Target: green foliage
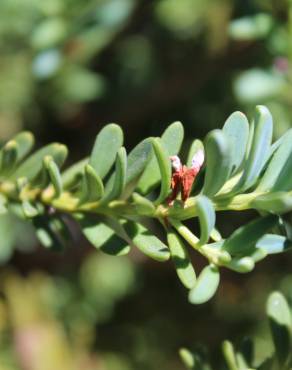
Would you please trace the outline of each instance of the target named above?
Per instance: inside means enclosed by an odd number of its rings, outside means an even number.
[[[244,338],[238,346],[234,346],[230,341],[226,340],[222,343],[222,347],[223,361],[226,365],[219,366],[217,361],[216,367],[213,367],[209,361],[205,351],[204,357],[200,351],[191,351],[185,348],[180,349],[180,356],[187,369],[206,370],[216,369],[241,370],[279,370],[291,369],[292,365],[292,330],[291,309],[282,293],[276,291],[269,295],[266,307],[266,311],[269,321],[274,350],[271,354],[265,351],[263,359],[256,354],[256,341],[249,338]]]
[[[291,155],[291,138],[290,131],[273,146],[271,142],[273,124],[271,115],[266,107],[257,106],[254,119],[254,130],[249,128],[247,118],[241,113],[235,112],[227,120],[222,130],[217,129],[208,134],[205,143],[205,177],[201,184],[196,182],[190,197],[183,203],[179,195],[172,205],[168,200],[171,190],[171,165],[169,156],[178,153],[183,139],[183,126],[177,122],[169,126],[161,138],[148,138],[139,143],[128,155],[123,147],[123,133],[119,126],[112,124],[105,126],[97,136],[91,155],[62,173],[61,168],[67,156],[67,147],[55,142],[24,158],[31,148],[32,138],[30,134],[24,133],[9,141],[1,150],[1,168],[0,191],[2,195],[2,209],[9,208],[14,213],[20,206],[22,215],[34,225],[38,238],[44,246],[58,250],[64,248],[68,231],[63,221],[63,214],[69,214],[76,220],[87,239],[97,248],[112,255],[123,255],[136,247],[150,258],[162,262],[172,258],[180,280],[190,290],[189,301],[196,304],[205,302],[215,294],[220,280],[220,268],[225,267],[241,273],[252,271],[255,264],[270,254],[283,252],[290,248],[292,242],[285,233],[285,215],[292,210]],[[250,209],[258,210],[260,217],[240,227],[229,236],[222,238],[216,227],[216,213],[223,211],[243,211]],[[192,263],[181,237],[194,249],[206,258],[207,264],[197,279]],[[198,238],[183,222],[198,217],[201,232]],[[196,139],[191,146],[187,161],[190,166],[192,157],[204,145]],[[154,234],[159,224],[165,228],[165,236]]]

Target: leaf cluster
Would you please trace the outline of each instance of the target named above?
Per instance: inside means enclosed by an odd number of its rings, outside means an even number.
[[[110,124],[104,127],[97,136],[89,157],[82,160],[63,171],[62,167],[67,157],[67,147],[58,143],[52,143],[29,155],[34,141],[31,133],[25,132],[18,134],[2,147],[0,157],[0,178],[1,212],[8,210],[31,222],[41,243],[48,248],[62,250],[71,237],[64,215],[69,215],[76,221],[86,238],[98,249],[111,255],[125,255],[133,248],[160,262],[172,260],[180,280],[189,291],[189,302],[196,304],[205,302],[213,296],[219,284],[221,266],[242,273],[251,271],[256,263],[271,254],[284,252],[291,247],[291,226],[287,220],[292,209],[292,130],[287,131],[280,139],[272,143],[273,120],[269,110],[263,106],[257,106],[251,124],[243,113],[235,112],[226,121],[223,128],[211,131],[203,142],[197,139],[191,145],[186,163],[190,167],[191,160],[199,149],[205,152],[205,164],[194,184],[190,198],[185,203],[178,197],[172,206],[168,204],[172,172],[169,156],[178,154],[183,143],[184,129],[180,122],[172,123],[160,137],[151,137],[144,140],[128,153],[123,146],[123,132],[117,124]],[[248,209],[258,210],[259,217],[235,230],[229,237],[223,239],[216,227],[216,214],[221,211],[242,211]],[[189,246],[205,257],[208,263],[198,277],[188,253]],[[186,225],[184,221],[198,217],[201,233],[197,236]],[[155,221],[163,229],[163,233],[156,235]]]

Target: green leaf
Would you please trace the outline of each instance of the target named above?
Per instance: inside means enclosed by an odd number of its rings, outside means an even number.
[[[182,124],[179,122],[175,122],[166,129],[162,135],[161,140],[162,144],[166,151],[168,156],[175,155],[178,153],[181,147],[184,135],[184,130]],[[140,179],[136,190],[143,194],[147,194],[150,192],[158,185],[161,178],[161,172],[160,172],[156,157],[153,157],[148,164],[143,174]]]
[[[190,351],[186,348],[182,348],[179,350],[179,354],[181,358],[181,359],[185,366],[189,369],[196,369],[197,360],[195,355]]]
[[[133,203],[134,201],[133,205],[138,213],[141,215],[150,216],[154,214],[155,210],[155,208],[152,202],[146,198],[137,193],[133,193],[132,195]]]
[[[222,350],[229,370],[239,370],[239,368],[237,364],[235,352],[233,345],[230,341],[225,340],[222,345]]]
[[[1,156],[0,171],[2,174],[6,174],[11,172],[14,168],[16,164],[17,156],[17,143],[13,140],[12,140],[5,144],[1,151]]]
[[[273,124],[272,117],[269,111],[266,107],[262,106],[257,106],[255,114],[255,129],[251,146],[250,152],[246,161],[243,172],[242,176],[239,181],[237,185],[235,186],[234,191],[238,191],[239,190],[244,191],[248,189],[255,184],[266,162],[266,159],[268,155],[270,150],[270,146],[272,138]]]
[[[239,112],[234,112],[229,116],[224,125],[222,130],[228,138],[231,145],[231,152],[232,170],[233,174],[239,168],[242,163],[244,159],[247,147],[249,132],[249,126],[248,121],[246,117],[243,113]]]
[[[171,257],[176,269],[177,274],[179,278],[182,283],[187,289],[191,289],[195,284],[196,280],[196,276],[195,271],[191,262],[187,251],[182,241],[179,237],[174,230],[169,230],[167,234],[167,238],[170,251]]]
[[[192,144],[189,151],[187,161],[187,167],[191,167],[192,165],[192,160],[196,153],[201,150],[202,151],[204,152],[204,146],[201,140],[197,139],[195,139]]]
[[[85,158],[72,165],[61,174],[62,178],[62,181],[64,189],[68,189],[73,187],[77,185],[80,181],[82,177],[84,170],[86,164],[88,164],[89,158]]]
[[[57,165],[54,161],[52,157],[48,156],[47,155],[44,159],[44,163],[48,172],[49,177],[52,184],[54,188],[55,192],[55,197],[60,197],[63,188],[62,187],[62,182],[61,175],[59,169]]]
[[[201,235],[200,233],[200,244],[203,245],[207,243],[213,230],[215,226],[215,219],[216,217],[214,208],[212,202],[207,197],[203,195],[198,195],[196,205],[199,219]]]
[[[257,219],[239,228],[225,241],[223,245],[223,249],[230,253],[234,255],[239,254],[243,254],[256,244],[258,240],[278,223],[278,217],[274,215],[270,215]]]
[[[113,221],[111,222],[109,218],[103,217],[98,216],[90,214],[84,214],[82,215],[77,215],[75,216],[77,220],[81,227],[82,232],[91,244],[105,253],[112,255],[118,255],[118,256],[127,254],[130,250],[129,241],[127,236],[125,231],[118,221]]]
[[[251,202],[251,206],[257,210],[266,211],[277,214],[281,214],[286,213],[292,210],[292,195],[290,191],[290,193],[282,192],[276,192],[274,193],[268,193],[257,197]]]
[[[128,158],[127,166],[126,183],[126,187],[123,196],[126,199],[132,192],[140,178],[152,155],[152,147],[150,139],[146,139],[141,142],[129,153]]]
[[[202,193],[210,197],[216,194],[222,187],[225,183],[229,177],[231,170],[232,163],[231,152],[231,147],[227,135],[220,130],[214,130],[207,135],[205,147],[206,153],[206,171],[204,185]]]
[[[213,297],[219,285],[220,277],[219,271],[217,266],[210,264],[203,269],[200,274],[198,278],[194,287],[190,290],[189,295],[189,299],[190,303],[195,304],[201,304],[206,302]]]
[[[159,204],[163,202],[167,197],[170,190],[171,178],[171,166],[169,158],[169,156],[166,150],[163,146],[162,141],[158,138],[154,138],[156,139],[152,139],[152,144],[159,168],[161,175],[161,184],[160,193],[158,197],[155,201],[154,204]]]
[[[288,162],[292,162],[292,129],[290,129],[284,136],[280,146],[275,152],[257,188],[257,191],[266,191],[272,188],[275,190],[283,188],[283,183],[287,183],[286,177],[291,174],[292,165],[289,165]],[[290,189],[285,189],[285,185],[283,190],[292,190],[292,185]]]
[[[284,366],[291,355],[291,316],[290,309],[287,302],[284,297],[280,292],[275,291],[269,296],[267,304],[267,313],[269,318],[273,339],[274,344],[279,364],[279,368],[284,368]]]
[[[123,134],[122,130],[118,125],[114,124],[108,124],[103,128],[97,136],[90,156],[89,163],[100,177],[103,178],[105,177],[111,168],[116,159],[116,155],[123,143]]]
[[[148,231],[144,226],[138,223],[128,222],[125,226],[126,231],[130,237],[133,241],[134,245],[143,253],[153,259],[160,262],[164,262],[170,258],[170,254],[167,246],[160,240],[155,236]]]
[[[104,188],[103,183],[100,177],[96,172],[91,165],[87,164],[84,168],[84,174],[83,176],[81,189],[82,193],[80,196],[80,203],[91,202],[97,201],[98,200],[103,196],[104,192]]]
[[[27,131],[23,131],[15,136],[13,139],[17,144],[17,159],[18,163],[20,161],[29,153],[32,148],[34,144],[34,139],[33,134]]]
[[[234,271],[241,273],[247,273],[253,270],[255,265],[254,259],[249,256],[245,257],[241,257],[239,258],[237,257],[233,258],[230,262],[226,263],[224,266]]]
[[[260,238],[256,244],[256,247],[264,250],[269,254],[275,254],[284,252],[292,248],[292,241],[283,236],[274,234],[267,234]]]
[[[38,214],[39,216],[39,212],[36,206],[29,201],[27,200],[26,200],[22,202],[22,206],[24,215],[26,218],[32,218],[37,216]]]
[[[33,179],[41,172],[43,164],[43,159],[47,156],[51,156],[56,163],[59,168],[62,166],[67,156],[67,150],[66,146],[57,143],[53,143],[46,146],[42,148],[30,156],[21,164],[19,166],[14,173],[10,177],[13,181],[20,177],[25,177],[29,180]]]
[[[126,151],[124,147],[123,147],[121,148],[120,148],[117,154],[114,177],[112,181],[112,186],[107,187],[109,188],[108,193],[107,192],[102,200],[101,198],[101,204],[103,204],[109,202],[109,201],[119,199],[123,192],[125,187],[126,178],[127,164],[127,155]]]
[[[65,248],[62,242],[58,236],[50,223],[48,217],[46,216],[40,215],[31,219],[34,227],[36,231],[36,235],[41,244],[45,247],[51,249],[55,251],[61,251]]]

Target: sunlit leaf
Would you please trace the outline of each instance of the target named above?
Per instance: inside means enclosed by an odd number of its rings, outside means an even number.
[[[201,272],[198,278],[194,287],[190,290],[189,295],[189,299],[190,303],[195,304],[201,304],[206,302],[213,297],[219,285],[220,277],[219,271],[217,266],[211,264],[205,267]]]

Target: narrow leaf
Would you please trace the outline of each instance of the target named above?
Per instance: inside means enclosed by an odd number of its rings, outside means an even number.
[[[84,170],[84,174],[82,182],[82,193],[80,197],[80,203],[89,202],[93,202],[98,200],[103,196],[104,192],[104,188],[103,183],[100,177],[93,168],[93,167],[88,164],[86,164]]]
[[[127,163],[126,183],[126,187],[124,192],[123,197],[126,198],[130,195],[135,188],[137,183],[151,158],[152,154],[152,147],[150,139],[146,139],[141,142],[129,153]]]
[[[235,186],[234,191],[238,191],[239,190],[243,191],[248,189],[253,186],[261,172],[265,163],[270,150],[270,146],[272,138],[273,124],[272,117],[269,111],[266,107],[262,106],[257,106],[255,114],[255,129],[251,146],[250,152],[246,161],[243,172],[242,176],[239,181],[237,185]]]
[[[123,147],[119,149],[116,160],[115,171],[111,186],[108,191],[105,195],[103,199],[101,199],[101,204],[103,204],[116,199],[120,198],[124,190],[126,180],[127,162],[127,156],[126,151],[124,147]]]
[[[152,143],[154,151],[159,167],[161,175],[161,184],[160,193],[158,197],[154,203],[159,204],[163,202],[166,198],[167,197],[170,190],[171,176],[171,166],[169,158],[169,156],[160,139],[158,138],[154,138],[156,139],[152,139]]]
[[[237,364],[235,352],[233,345],[230,341],[225,340],[222,345],[222,348],[223,354],[229,370],[239,370],[239,368]]]
[[[251,206],[256,209],[263,211],[266,211],[277,214],[281,214],[286,213],[292,210],[292,195],[290,191],[289,193],[283,192],[277,192],[273,193],[268,193],[257,197],[251,202]]]
[[[239,228],[224,242],[223,249],[232,254],[242,254],[247,251],[252,247],[254,247],[257,241],[265,234],[275,226],[278,222],[278,217],[274,215],[270,215],[257,219]]]
[[[111,168],[116,159],[116,155],[123,143],[123,134],[122,130],[118,125],[114,124],[108,124],[103,128],[97,136],[90,156],[89,163],[100,177],[103,178],[105,177]]]
[[[225,123],[223,127],[223,131],[229,139],[231,146],[232,171],[234,173],[239,168],[242,163],[244,159],[247,147],[249,132],[249,126],[248,121],[246,117],[243,113],[239,112],[233,112],[228,118]]]
[[[219,271],[217,266],[210,264],[203,269],[200,274],[198,278],[194,287],[190,290],[189,295],[189,299],[190,303],[195,304],[201,304],[206,302],[213,297],[219,285],[220,277]]]
[[[270,322],[274,345],[276,350],[276,354],[278,359],[279,364],[279,368],[283,368],[291,354],[291,316],[290,309],[287,302],[284,297],[280,292],[274,291],[269,297],[267,304],[267,312]]]
[[[257,191],[265,191],[275,187],[275,189],[282,188],[281,183],[285,179],[280,177],[289,177],[289,174],[291,174],[287,168],[285,170],[288,161],[292,162],[292,129],[290,129],[284,136],[283,140],[282,140],[281,144],[274,154],[257,188]],[[282,174],[283,169],[284,173]]]
[[[87,165],[89,160],[90,159],[86,158],[79,161],[68,168],[61,174],[64,189],[69,189],[77,185],[80,181],[82,177],[86,163]]]
[[[210,235],[213,230],[215,226],[215,217],[216,217],[214,208],[212,202],[207,197],[203,195],[199,195],[197,198],[197,203],[196,203],[199,220],[201,233],[200,236],[200,244],[203,245],[207,243],[210,237]]]
[[[179,122],[173,122],[164,132],[161,137],[162,144],[166,151],[168,156],[179,154],[178,153],[181,147],[184,135],[184,130],[182,124]],[[147,194],[151,191],[158,185],[161,178],[161,172],[160,172],[156,157],[152,157],[139,181],[137,188],[138,191],[143,194]]]
[[[29,153],[32,148],[34,144],[34,138],[32,133],[27,131],[23,131],[15,136],[13,139],[17,144],[17,159],[18,163],[20,161]]]
[[[48,172],[49,177],[52,184],[54,188],[55,192],[55,197],[59,197],[61,195],[62,191],[62,182],[61,175],[59,169],[57,165],[54,161],[52,157],[48,156],[46,156],[44,160],[44,163]]]
[[[187,289],[191,289],[195,284],[196,280],[196,276],[195,271],[189,257],[187,250],[182,241],[179,237],[174,230],[169,230],[167,234],[167,238],[170,251],[171,257],[176,269],[177,274],[179,278],[182,283]]]
[[[67,150],[66,146],[56,143],[52,143],[54,144],[50,144],[39,150],[30,156],[21,164],[19,166],[14,173],[10,177],[13,181],[20,177],[25,177],[29,180],[33,179],[41,172],[43,163],[43,159],[47,156],[51,156],[59,168],[62,166],[67,156]]]
[[[228,137],[222,131],[218,130],[214,130],[207,135],[205,147],[206,153],[206,171],[204,185],[202,193],[210,197],[216,194],[222,187],[228,179],[231,171],[232,162],[231,153],[231,149]]]
[[[239,257],[232,258],[232,260],[224,265],[226,267],[234,271],[241,273],[247,273],[253,270],[255,265],[255,263],[253,259],[251,257],[248,256],[246,257],[237,258]]]
[[[12,140],[5,144],[5,145],[1,151],[1,155],[0,172],[4,174],[7,174],[11,172],[15,166],[17,158],[17,148],[18,150],[17,143],[13,140]]]
[[[284,252],[291,249],[292,247],[292,241],[283,236],[274,234],[267,234],[260,238],[256,244],[256,247],[264,250],[269,254],[275,254]]]
[[[32,223],[36,230],[36,235],[42,245],[47,248],[51,249],[55,251],[62,251],[64,248],[64,246],[53,229],[51,225],[47,216],[43,216],[42,215],[32,218]]]
[[[133,193],[132,195],[133,203],[134,201],[133,205],[137,211],[140,215],[150,216],[154,214],[155,210],[155,208],[152,202],[146,198],[137,193]]]
[[[163,262],[169,259],[170,255],[169,251],[167,246],[155,236],[148,231],[144,226],[138,223],[129,222],[124,226],[127,232],[133,241],[134,245],[142,252],[146,255],[155,260],[161,262]]]
[[[93,215],[87,214],[83,215],[76,215],[77,220],[81,227],[83,233],[88,240],[92,244],[97,248],[101,250],[105,253],[112,255],[123,255],[127,254],[130,250],[129,242],[122,237],[127,234],[119,223],[120,230],[114,228],[112,223],[109,222],[108,218],[105,218]],[[119,231],[123,230],[122,232]]]

